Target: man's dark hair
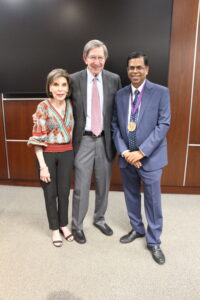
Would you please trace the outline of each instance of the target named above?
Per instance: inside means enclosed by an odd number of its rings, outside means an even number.
[[[146,66],[150,65],[148,63],[148,59],[147,55],[142,52],[138,51],[133,51],[135,52],[131,52],[128,57],[127,60],[127,67],[129,63],[129,60],[136,58],[144,57],[142,58],[144,58],[144,62],[145,66]]]

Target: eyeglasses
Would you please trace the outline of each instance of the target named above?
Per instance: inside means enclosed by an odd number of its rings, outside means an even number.
[[[97,60],[101,62],[105,60],[105,58],[101,56],[95,57],[97,56],[88,56],[88,58],[92,61],[96,61]]]
[[[132,71],[136,70],[137,71],[141,71],[145,69],[145,66],[128,66],[127,69],[128,71]]]

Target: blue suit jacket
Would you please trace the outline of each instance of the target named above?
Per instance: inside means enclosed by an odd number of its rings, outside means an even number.
[[[145,157],[141,160],[143,169],[147,171],[151,171],[159,169],[163,167],[167,164],[167,145],[166,136],[170,123],[170,100],[168,88],[151,82],[146,80],[144,91],[140,108],[136,134],[137,147],[145,154]],[[113,138],[119,157],[119,168],[125,168],[128,164],[121,155],[122,151],[129,149],[127,123],[128,125],[128,117],[129,103],[131,88],[131,84],[117,91],[115,98],[115,105],[112,123]]]

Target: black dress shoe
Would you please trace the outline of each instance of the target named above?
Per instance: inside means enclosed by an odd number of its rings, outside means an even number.
[[[133,230],[131,230],[128,234],[121,237],[120,240],[121,243],[129,243],[133,241],[137,238],[141,238],[145,236],[145,234],[141,234],[136,232]]]
[[[165,257],[161,249],[160,250],[160,246],[147,246],[147,248],[151,251],[153,259],[159,264],[164,264],[165,262]]]
[[[72,233],[74,237],[74,240],[79,243],[82,244],[86,243],[86,238],[84,234],[83,230],[72,230]]]
[[[104,234],[108,236],[111,236],[113,234],[113,230],[105,223],[103,224],[93,223],[95,227],[96,227]]]

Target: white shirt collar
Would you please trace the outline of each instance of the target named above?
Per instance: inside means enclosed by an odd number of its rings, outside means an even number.
[[[91,82],[93,81],[91,80],[93,80],[95,76],[91,73],[89,69],[87,67],[87,71],[88,81]],[[101,72],[95,77],[97,78],[99,82],[102,82],[102,72]]]
[[[135,90],[139,90],[139,92],[141,92],[145,84],[146,80],[146,78],[143,83],[137,88],[136,88],[131,84],[132,93],[134,94]]]

